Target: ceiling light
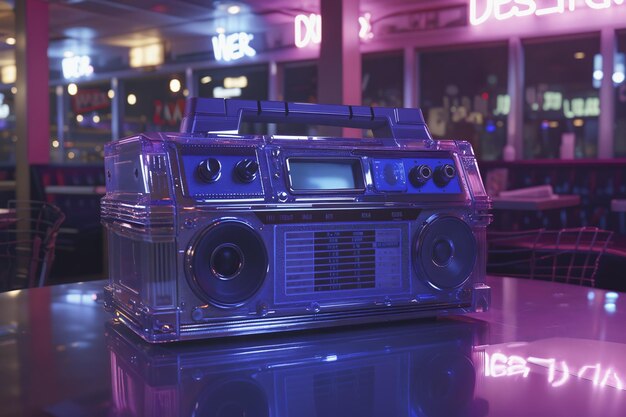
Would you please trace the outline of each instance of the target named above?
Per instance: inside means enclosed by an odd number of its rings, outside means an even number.
[[[7,43],[5,44],[11,45],[15,45],[16,43],[16,39],[13,37],[7,37],[5,41]]]
[[[16,82],[16,76],[17,72],[16,67],[15,65],[10,65],[2,67],[1,72],[1,77],[2,83],[7,84],[12,84]]]
[[[246,76],[242,76],[238,77],[227,77],[225,78],[223,83],[225,88],[243,88],[247,87],[248,83],[248,80]]]
[[[211,82],[212,80],[213,79],[209,76],[205,76],[200,79],[201,84],[207,84]]]
[[[99,115],[94,115],[92,118],[93,123],[97,124],[100,123],[100,119],[101,120]]]
[[[107,93],[107,95],[109,99],[113,99],[115,97],[115,93],[113,89],[109,89]]]
[[[55,148],[59,148],[60,144],[60,142],[56,139],[52,141],[52,147]]]
[[[135,105],[137,101],[137,97],[133,94],[129,94],[127,97],[127,103],[130,105]]]
[[[80,114],[76,116],[76,120],[78,123],[82,123],[84,119],[83,115]]]
[[[74,83],[70,83],[67,87],[68,94],[72,96],[76,95],[78,90],[78,88],[76,84]]]
[[[178,79],[174,78],[170,80],[169,84],[169,88],[171,92],[176,93],[180,91],[181,89],[181,83]]]
[[[14,85],[12,88],[11,86],[11,93],[15,94],[17,93],[17,89]]]
[[[584,59],[585,57],[585,53],[580,51],[575,53],[574,54],[574,58],[578,60]]]
[[[242,8],[238,5],[230,5],[229,7],[228,5],[227,11],[229,14],[234,15],[240,13],[241,9]]]

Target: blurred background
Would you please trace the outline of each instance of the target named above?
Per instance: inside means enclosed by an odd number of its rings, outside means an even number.
[[[496,197],[500,191],[548,184],[554,194],[580,196],[576,203],[557,208],[532,205],[518,210],[496,205],[494,231],[596,227],[614,232],[613,257],[626,259],[619,246],[626,229],[623,204],[626,198],[626,4],[623,0],[532,0],[521,3],[484,0],[238,0],[16,0],[0,2],[0,206],[17,197],[48,202],[59,206],[66,216],[59,233],[51,283],[106,276],[99,199],[104,191],[103,148],[106,142],[145,131],[176,131],[184,113],[185,98],[190,96],[355,104],[397,107],[420,107],[434,138],[469,140],[473,144],[489,192]],[[249,133],[316,134],[315,126],[265,128],[252,126]]]

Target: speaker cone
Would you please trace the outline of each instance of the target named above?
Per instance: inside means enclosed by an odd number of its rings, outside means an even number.
[[[428,221],[419,234],[414,250],[414,263],[417,268],[416,273],[436,288],[443,289],[450,289],[462,285],[470,275],[475,265],[477,254],[477,243],[471,228],[461,218],[450,216],[436,217]]]
[[[232,306],[241,304],[255,294],[264,281],[268,266],[268,259],[264,244],[257,232],[245,224],[235,221],[227,221],[218,223],[205,229],[188,252],[188,265],[190,269],[191,275],[197,286],[212,303],[221,306]]]

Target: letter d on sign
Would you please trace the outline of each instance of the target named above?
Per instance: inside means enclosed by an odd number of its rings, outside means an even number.
[[[493,0],[486,0],[482,1],[478,0],[470,0],[469,9],[469,19],[471,25],[479,25],[483,23],[491,16],[493,8]],[[478,4],[479,2],[484,3],[484,7],[481,15],[479,17],[477,14]]]

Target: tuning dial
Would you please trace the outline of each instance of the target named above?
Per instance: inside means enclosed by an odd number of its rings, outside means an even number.
[[[455,166],[448,164],[438,166],[435,170],[434,177],[435,183],[440,187],[446,186],[456,175],[456,171]]]
[[[385,165],[383,172],[383,176],[386,183],[392,186],[396,185],[400,178],[400,173],[398,167],[392,163],[389,163]]]
[[[247,183],[252,182],[257,176],[259,168],[258,164],[255,160],[251,159],[243,159],[236,164],[235,169],[236,174],[240,181]]]
[[[221,164],[218,159],[214,158],[208,158],[200,163],[197,168],[197,174],[201,180],[207,183],[212,183],[218,180],[221,174]]]
[[[433,173],[431,168],[428,165],[424,164],[422,165],[416,166],[411,169],[409,173],[409,179],[412,185],[416,187],[421,187],[432,177]]]

